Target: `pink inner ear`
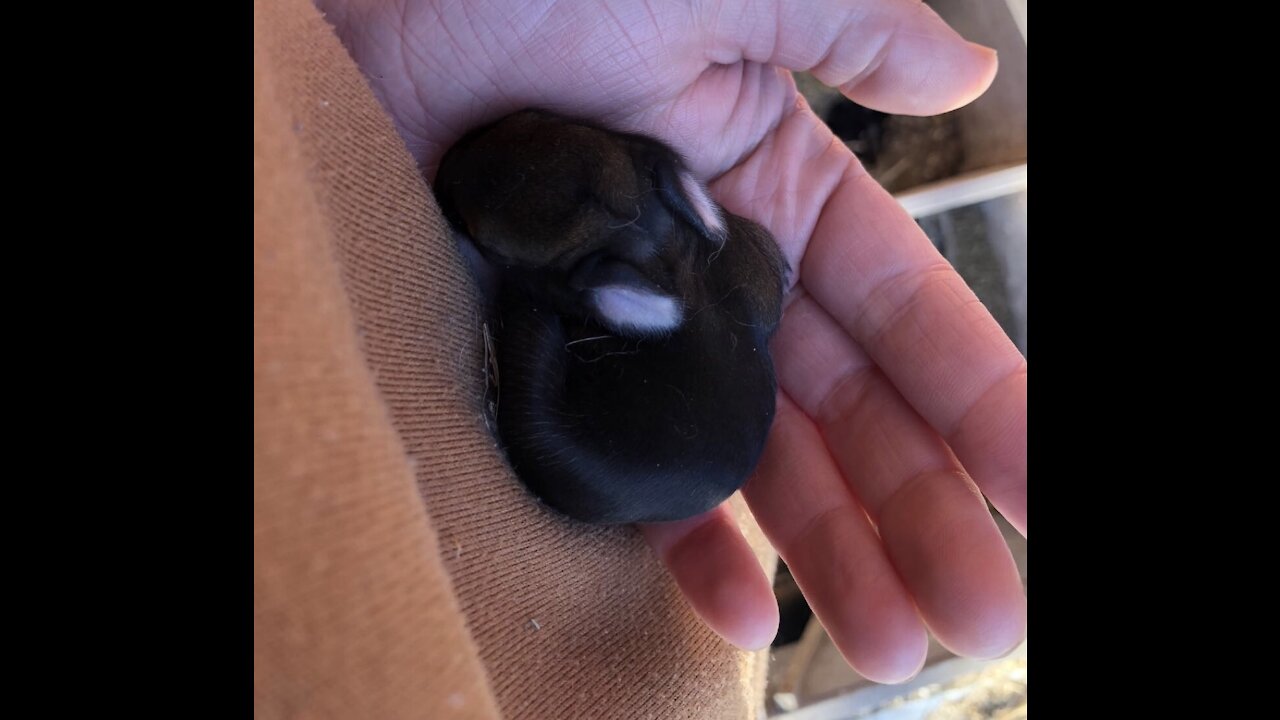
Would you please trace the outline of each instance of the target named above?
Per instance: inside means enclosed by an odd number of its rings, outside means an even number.
[[[655,293],[624,286],[613,285],[599,288],[592,293],[593,303],[604,324],[621,333],[634,332],[644,334],[670,331],[678,326],[683,318],[680,305],[672,298]]]
[[[726,226],[718,206],[710,197],[705,187],[695,179],[689,171],[681,170],[679,174],[681,186],[693,209],[715,240],[719,243],[723,243],[726,233]]]

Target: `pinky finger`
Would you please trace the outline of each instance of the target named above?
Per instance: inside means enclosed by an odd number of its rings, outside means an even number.
[[[776,634],[779,623],[779,611],[771,586],[750,546],[739,530],[726,505],[722,505],[707,513],[684,521],[640,525],[640,531],[664,563],[695,612],[712,630],[734,645],[745,650],[757,650],[768,646]]]

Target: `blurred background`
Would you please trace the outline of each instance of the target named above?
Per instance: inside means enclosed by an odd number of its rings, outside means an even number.
[[[965,38],[998,49],[1001,69],[989,91],[973,104],[942,116],[926,118],[887,115],[858,106],[806,74],[796,74],[796,82],[813,109],[856,154],[873,177],[897,197],[1026,356],[1027,345],[1027,0],[924,0]],[[1027,643],[1002,659],[984,662],[957,658],[932,640],[925,668],[915,680],[898,686],[880,686],[861,677],[849,667],[813,616],[785,566],[780,567],[775,587],[783,619],[772,650],[771,673],[766,701],[768,717],[792,720],[947,720],[970,719],[1013,720],[1027,717]],[[1026,586],[1026,541],[996,513],[996,520],[1014,555]]]

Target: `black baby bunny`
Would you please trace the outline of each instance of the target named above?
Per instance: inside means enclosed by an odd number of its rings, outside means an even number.
[[[684,519],[711,509],[737,491],[756,466],[774,416],[776,383],[767,344],[780,318],[786,265],[771,235],[759,225],[721,210],[670,149],[657,141],[536,110],[526,110],[469,133],[444,156],[434,188],[446,218],[495,268],[500,284],[496,300],[496,350],[500,377],[499,434],[515,473],[549,505],[578,520],[608,524]]]

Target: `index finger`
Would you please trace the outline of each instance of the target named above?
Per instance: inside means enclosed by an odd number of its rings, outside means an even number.
[[[805,106],[788,113],[771,138],[712,186],[726,208],[762,223],[773,232],[809,294],[874,361],[913,408],[943,436],[988,499],[1025,537],[1026,533],[1026,361],[987,310],[901,206],[867,174],[849,150]]]
[[[902,395],[947,441],[989,500],[1025,537],[1026,533],[1026,434],[1027,362],[996,321],[903,209],[863,171],[849,172],[830,198],[805,253],[800,274],[809,293],[873,359]]]

